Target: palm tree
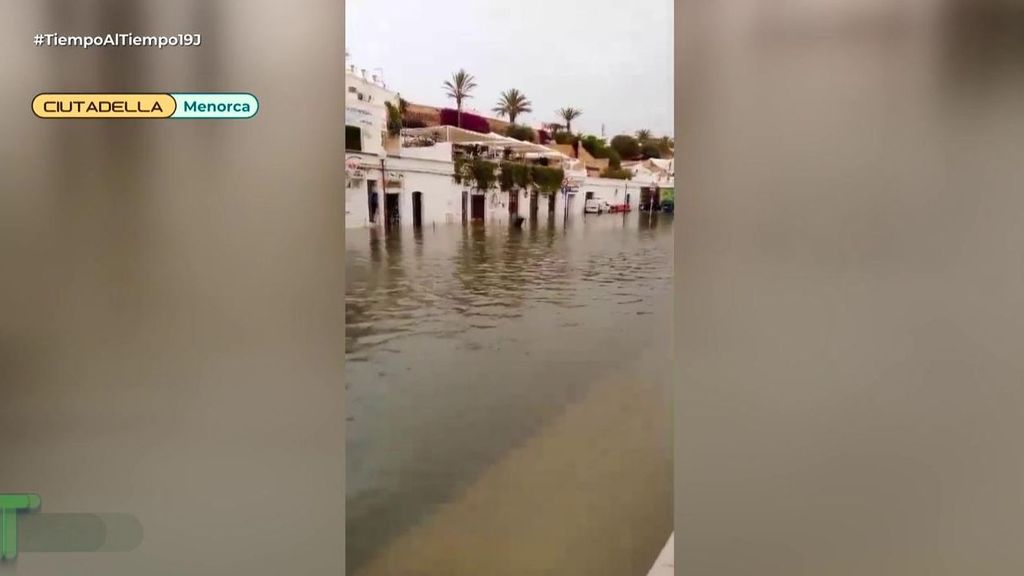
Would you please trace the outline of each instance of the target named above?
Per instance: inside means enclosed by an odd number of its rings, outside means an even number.
[[[659,139],[657,143],[660,149],[665,155],[669,155],[673,151],[674,147],[674,143],[672,139],[668,136],[664,136]]]
[[[563,108],[557,111],[558,115],[565,120],[566,131],[571,133],[571,121],[582,115],[582,111],[571,107]]]
[[[642,129],[637,131],[636,136],[638,140],[642,143],[646,143],[651,137],[651,131],[647,129]]]
[[[447,96],[455,100],[456,102],[458,114],[458,127],[461,128],[461,124],[462,104],[464,100],[471,97],[470,92],[477,87],[474,77],[463,69],[461,69],[453,75],[451,79],[444,82],[443,86],[447,91]]]
[[[515,124],[517,116],[522,113],[527,113],[532,112],[532,103],[517,89],[511,89],[502,93],[497,105],[492,109],[500,116],[509,116],[510,123]]]

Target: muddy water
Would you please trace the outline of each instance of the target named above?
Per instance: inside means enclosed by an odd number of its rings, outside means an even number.
[[[590,216],[573,221],[526,223],[521,231],[501,226],[448,226],[388,235],[371,230],[350,230],[347,235],[346,291],[347,483],[347,555],[350,574],[528,574],[532,573],[645,574],[671,531],[671,413],[667,379],[670,363],[672,255],[672,216]]]

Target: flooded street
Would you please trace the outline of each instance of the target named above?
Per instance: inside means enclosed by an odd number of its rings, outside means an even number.
[[[347,483],[347,563],[351,574],[645,574],[672,531],[670,350],[671,344],[672,216],[603,215],[570,220],[526,222],[520,231],[502,225],[472,226],[455,225],[389,234],[360,228],[347,231],[346,293]]]

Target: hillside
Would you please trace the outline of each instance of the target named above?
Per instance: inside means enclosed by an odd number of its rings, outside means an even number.
[[[402,120],[407,123],[410,121],[421,122],[426,126],[431,127],[440,125],[440,114],[441,108],[407,102],[405,113]],[[510,124],[506,121],[494,118],[484,116],[490,125],[492,131],[503,135]]]

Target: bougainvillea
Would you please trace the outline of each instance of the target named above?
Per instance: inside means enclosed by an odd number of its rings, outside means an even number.
[[[461,128],[472,131],[485,134],[490,132],[490,125],[486,118],[463,111],[461,117]],[[458,111],[454,109],[445,108],[440,111],[440,125],[459,126],[459,116]]]

